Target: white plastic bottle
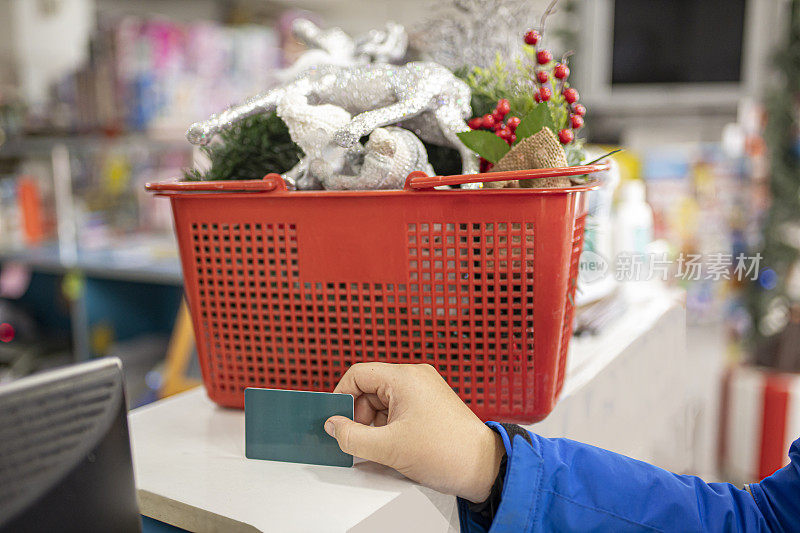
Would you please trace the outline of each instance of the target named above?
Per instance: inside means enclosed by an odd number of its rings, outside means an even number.
[[[619,164],[612,158],[608,158],[609,170],[594,173],[593,177],[601,182],[600,188],[587,192],[587,215],[585,225],[583,252],[580,259],[578,285],[575,295],[575,305],[580,307],[601,299],[614,292],[616,285],[613,269],[614,247],[612,208],[614,195],[621,179]],[[590,160],[603,155],[604,151],[587,149],[587,156]]]
[[[614,241],[615,255],[626,254],[637,256],[647,254],[648,246],[653,241],[653,211],[645,200],[645,187],[643,182],[637,180],[625,182],[620,189],[620,195],[614,218]]]

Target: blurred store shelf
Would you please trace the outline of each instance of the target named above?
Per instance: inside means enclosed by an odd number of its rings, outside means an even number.
[[[103,150],[113,145],[115,149],[123,149],[127,147],[134,149],[143,148],[160,151],[173,150],[183,150],[190,151],[192,147],[186,142],[182,131],[161,131],[157,132],[135,132],[109,135],[101,134],[71,134],[27,135],[8,138],[5,142],[0,143],[0,158],[23,158],[38,155],[48,155],[56,145],[64,145],[67,149],[85,152],[91,152]]]
[[[133,241],[127,244],[121,243],[115,247],[90,250],[79,250],[74,261],[62,261],[59,247],[55,244],[16,250],[0,250],[0,264],[8,262],[22,263],[34,270],[52,273],[58,273],[78,271],[90,277],[161,284],[179,285],[183,283],[180,265],[175,249],[170,250],[164,243],[150,246]]]

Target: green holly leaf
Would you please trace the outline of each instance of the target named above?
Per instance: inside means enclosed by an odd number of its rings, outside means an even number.
[[[496,163],[511,149],[507,142],[501,139],[493,133],[485,130],[473,130],[470,131],[458,133],[459,138],[465,146],[479,155],[492,163]]]
[[[558,129],[555,125],[549,106],[545,103],[538,103],[521,121],[515,132],[517,137],[515,145],[523,139],[541,131],[542,128],[547,127],[556,132]]]

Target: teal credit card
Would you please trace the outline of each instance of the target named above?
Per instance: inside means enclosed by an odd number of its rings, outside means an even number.
[[[354,400],[352,395],[302,391],[254,388],[246,388],[245,393],[245,454],[247,458],[322,465],[349,467],[353,466],[353,456],[342,452],[336,440],[324,432],[324,423],[330,416],[339,415],[354,419]]]

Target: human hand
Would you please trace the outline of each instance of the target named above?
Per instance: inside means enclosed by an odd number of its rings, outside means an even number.
[[[392,364],[375,362],[354,364],[343,376],[333,392],[351,394],[355,397],[354,421],[342,416],[334,416],[325,421],[325,431],[336,439],[344,452],[394,468],[407,477],[431,488],[476,502],[482,502],[488,497],[497,474],[504,450],[500,437],[483,423],[461,400],[432,366],[425,364]]]

